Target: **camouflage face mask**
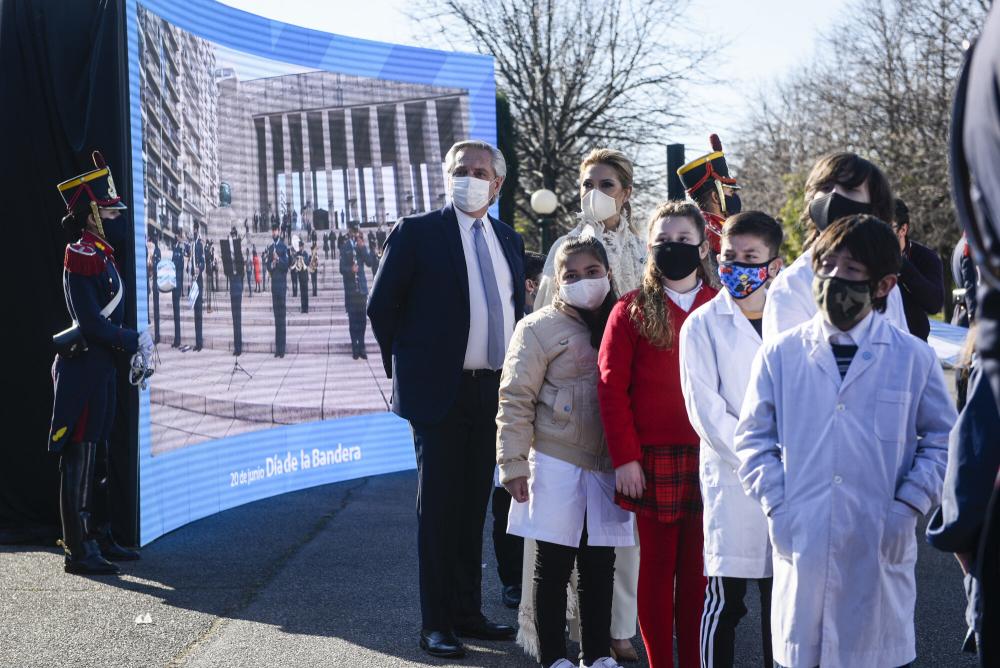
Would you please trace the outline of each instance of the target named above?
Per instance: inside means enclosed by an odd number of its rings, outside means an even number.
[[[863,313],[872,306],[871,283],[867,280],[857,281],[852,281],[840,278],[815,275],[812,284],[813,297],[819,309],[833,326],[845,331],[849,329],[860,320]]]

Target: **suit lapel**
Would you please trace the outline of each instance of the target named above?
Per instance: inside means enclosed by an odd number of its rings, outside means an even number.
[[[511,273],[514,296],[515,312],[515,320],[521,319],[524,312],[524,298],[523,289],[525,284],[524,275],[523,258],[518,257],[517,249],[511,237],[512,229],[504,223],[488,215],[488,217],[495,234],[500,243]]]
[[[470,308],[470,302],[468,272],[459,226],[453,205],[449,203],[441,210],[442,216],[442,232],[445,239],[445,244],[449,251],[455,268],[457,282],[464,298],[463,303],[467,313]]]

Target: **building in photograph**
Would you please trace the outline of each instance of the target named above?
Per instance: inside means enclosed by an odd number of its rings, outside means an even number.
[[[208,213],[218,200],[218,92],[215,85],[216,59],[212,43],[181,30],[139,7],[139,44],[141,114],[143,126],[142,154],[146,192],[146,220],[149,232],[155,229],[169,239],[182,227],[189,236],[196,226],[207,232]]]
[[[230,219],[258,221],[262,231],[273,216],[279,220],[287,217],[293,228],[344,228],[347,223],[374,224],[395,220],[398,216],[443,206],[446,197],[442,158],[450,146],[469,132],[468,91],[317,71],[241,81],[235,69],[223,67],[218,71],[219,180],[229,185],[232,195],[231,212],[209,231],[213,237],[226,233]]]

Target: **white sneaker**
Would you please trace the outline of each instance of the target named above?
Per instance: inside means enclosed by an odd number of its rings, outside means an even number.
[[[602,657],[588,667],[581,662],[581,668],[622,668],[619,663],[612,658],[608,657]]]
[[[563,657],[552,664],[549,668],[576,668],[573,663]]]

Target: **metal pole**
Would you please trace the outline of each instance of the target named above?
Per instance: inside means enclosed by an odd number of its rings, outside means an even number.
[[[681,167],[685,162],[685,148],[684,144],[668,144],[667,147],[667,191],[669,200],[681,200],[685,199],[685,192],[681,181],[677,173],[677,169]]]

